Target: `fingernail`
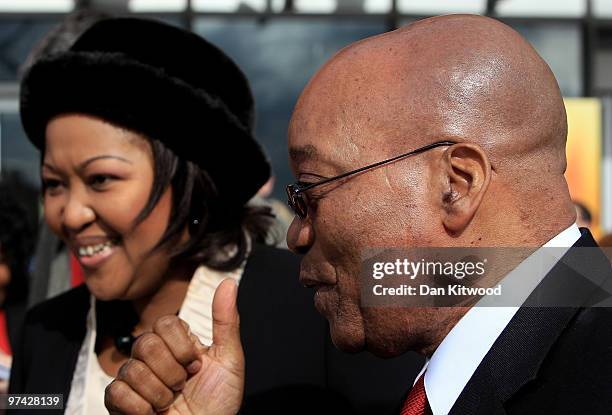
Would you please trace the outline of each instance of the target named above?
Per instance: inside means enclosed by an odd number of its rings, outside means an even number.
[[[187,369],[188,373],[192,375],[198,372],[200,369],[202,365],[200,360],[194,360],[194,361],[188,365],[186,369]]]
[[[182,390],[185,386],[186,382],[184,380],[177,385],[175,386],[171,386],[171,388],[174,392],[178,392]]]

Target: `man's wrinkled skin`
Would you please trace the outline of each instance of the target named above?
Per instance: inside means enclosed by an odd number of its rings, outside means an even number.
[[[394,356],[411,349],[430,355],[467,308],[432,309],[360,308],[359,276],[363,250],[370,247],[459,246],[540,246],[574,221],[575,217],[564,178],[566,121],[561,95],[551,71],[529,44],[510,28],[489,18],[457,15],[423,20],[404,28],[357,43],[340,52],[318,72],[300,97],[289,128],[289,148],[292,168],[299,181],[312,182],[409,151],[436,141],[451,140],[460,144],[438,148],[362,174],[312,195],[307,219],[295,218],[287,236],[290,248],[305,255],[301,270],[302,282],[319,285],[314,304],[330,321],[332,338],[339,348],[350,351],[369,350],[379,355]],[[552,219],[548,212],[558,213]]]
[[[289,248],[304,255],[300,278],[304,284],[316,287],[315,306],[329,320],[332,338],[337,347],[347,351],[368,350],[380,356],[396,356],[412,349],[429,356],[468,308],[361,308],[359,280],[362,250],[373,247],[540,246],[576,220],[564,175],[565,167],[566,116],[559,88],[549,68],[526,41],[510,28],[488,17],[453,15],[422,20],[400,29],[353,44],[338,53],[313,77],[298,101],[289,129],[289,152],[292,169],[299,182],[314,182],[401,154],[436,141],[451,140],[458,144],[441,147],[326,185],[309,194],[308,216],[304,219],[295,218],[288,233]],[[193,400],[210,398],[203,394]]]

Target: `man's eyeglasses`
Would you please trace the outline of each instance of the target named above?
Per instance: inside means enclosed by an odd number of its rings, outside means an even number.
[[[308,210],[308,204],[304,192],[314,188],[352,175],[384,165],[409,156],[421,153],[440,146],[449,146],[457,143],[452,141],[439,141],[397,156],[363,167],[357,169],[346,173],[311,184],[304,184],[296,183],[288,185],[286,189],[289,207],[302,219],[306,218]]]

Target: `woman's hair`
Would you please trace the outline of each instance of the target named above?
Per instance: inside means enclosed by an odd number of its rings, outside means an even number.
[[[187,261],[206,265],[214,269],[226,271],[236,269],[246,260],[249,252],[249,241],[264,243],[275,219],[270,207],[263,206],[231,205],[218,198],[215,186],[204,169],[196,164],[178,157],[159,140],[151,139],[154,168],[154,176],[152,190],[147,203],[136,219],[135,225],[143,221],[152,211],[169,185],[172,189],[172,207],[168,227],[155,249],[179,241],[186,226],[189,232],[189,240],[172,251],[172,261]],[[229,166],[227,174],[235,174]]]

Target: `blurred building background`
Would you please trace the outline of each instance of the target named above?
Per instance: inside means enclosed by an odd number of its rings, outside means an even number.
[[[445,13],[476,13],[495,17],[512,26],[526,37],[550,65],[558,80],[564,96],[570,98],[593,97],[589,118],[578,118],[579,122],[586,123],[592,150],[574,163],[588,165],[595,174],[582,175],[596,194],[589,196],[588,202],[603,230],[612,230],[612,0],[0,0],[0,173],[18,170],[35,186],[39,185],[38,154],[23,136],[18,114],[18,69],[34,45],[69,13],[86,7],[118,15],[132,15],[152,17],[193,30],[224,49],[245,71],[255,92],[258,115],[257,135],[271,157],[277,185],[272,196],[284,198],[284,185],[292,180],[286,157],[286,132],[289,118],[298,94],[319,66],[339,49],[354,41],[390,30],[420,18]]]

